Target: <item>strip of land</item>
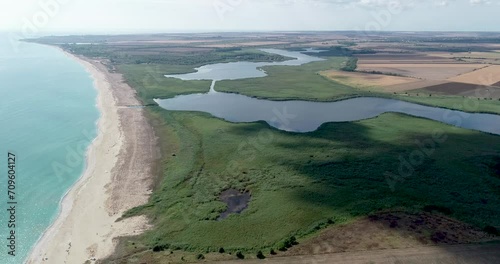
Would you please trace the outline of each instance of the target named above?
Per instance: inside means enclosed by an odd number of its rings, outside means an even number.
[[[143,215],[116,222],[126,210],[146,203],[149,198],[153,163],[157,157],[156,138],[144,115],[144,110],[140,108],[122,107],[139,104],[132,89],[122,81],[121,75],[108,72],[105,66],[98,61],[67,55],[82,64],[91,75],[98,93],[97,105],[101,113],[98,125],[98,135],[88,150],[86,170],[83,175],[62,200],[60,213],[54,223],[46,231],[30,254],[27,263],[82,263],[88,260],[103,259],[114,251],[117,237],[137,234],[148,228],[148,221]]]
[[[353,253],[344,253],[317,255],[300,256],[277,258],[266,260],[265,263],[282,264],[280,263],[292,264],[315,263],[313,264],[330,263],[345,263],[354,264],[377,263],[413,263],[417,264],[438,263],[444,264],[465,263],[477,264],[482,263],[486,264],[491,263],[498,263],[500,260],[500,244],[494,244],[492,245],[465,245],[441,247],[420,247],[409,249],[394,249],[374,251],[364,251]],[[235,261],[213,262],[220,264],[245,263],[243,264],[262,263],[262,260],[250,260],[246,261]]]

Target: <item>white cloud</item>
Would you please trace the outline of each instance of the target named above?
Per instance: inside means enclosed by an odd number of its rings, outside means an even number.
[[[448,1],[444,0],[446,1],[436,1],[434,4],[435,6],[444,7],[449,5],[450,3],[450,1]]]
[[[470,0],[470,2],[469,0],[470,4],[475,5],[490,4],[492,3],[491,1],[487,0]]]
[[[362,28],[373,19],[373,14],[379,14],[388,10],[390,4],[395,2],[404,7],[404,13],[393,17],[392,23],[383,30],[500,30],[500,19],[492,5],[500,2],[500,0],[63,0],[67,2],[57,15],[53,17],[44,29],[48,31],[84,31],[107,32],[111,30],[132,31],[167,31],[266,30],[347,30],[355,28]],[[32,19],[34,14],[40,11],[39,2],[62,1],[62,0],[0,0],[0,30],[20,30],[24,18]],[[225,14],[224,19],[220,19],[213,5],[218,2],[231,6]]]

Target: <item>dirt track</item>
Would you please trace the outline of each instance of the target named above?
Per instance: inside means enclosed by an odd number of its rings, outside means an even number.
[[[276,264],[324,264],[328,263],[375,264],[403,263],[422,264],[429,264],[433,263],[446,264],[466,263],[477,264],[489,264],[500,263],[500,244],[494,244],[490,245],[467,245],[436,247],[423,247],[408,249],[397,249],[343,253],[308,256],[303,256],[283,257],[271,259],[259,260],[235,261],[212,262],[219,264],[230,264],[234,263],[251,264],[261,264],[265,263]]]
[[[87,60],[105,74],[113,89],[114,95],[117,101],[119,116],[123,125],[122,129],[125,136],[124,147],[119,155],[119,160],[116,166],[113,170],[113,184],[107,187],[111,195],[106,203],[111,214],[121,214],[125,208],[129,209],[142,204],[146,203],[151,193],[151,186],[153,179],[153,165],[160,155],[160,151],[157,146],[157,139],[154,132],[145,115],[145,109],[131,106],[138,106],[141,104],[135,96],[136,92],[129,85],[125,83],[122,74],[109,72],[106,66],[99,61]]]

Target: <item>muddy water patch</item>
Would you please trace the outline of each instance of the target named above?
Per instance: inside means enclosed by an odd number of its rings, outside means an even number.
[[[251,194],[247,191],[245,192],[241,192],[235,189],[229,189],[222,192],[219,196],[220,200],[227,204],[227,210],[221,214],[217,220],[222,220],[226,218],[232,214],[238,214],[245,210],[248,206],[248,204],[251,198]]]

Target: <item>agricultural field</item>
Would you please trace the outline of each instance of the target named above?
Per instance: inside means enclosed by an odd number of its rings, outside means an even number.
[[[432,85],[428,86],[422,89],[414,90],[412,91],[413,93],[424,92],[432,94],[445,95],[457,95],[469,97],[474,97],[484,99],[495,99],[495,100],[500,98],[500,88],[496,87],[465,83],[455,82],[447,82],[442,84]]]
[[[479,85],[487,86],[491,86],[496,84],[500,82],[500,65],[493,65],[491,66],[485,67],[475,71],[467,73],[454,77],[448,79],[449,81],[456,82],[472,84]]]
[[[470,52],[448,53],[433,53],[434,56],[438,56],[447,58],[451,58],[471,63],[483,63],[496,64],[500,64],[500,50],[493,50],[489,52]]]
[[[492,57],[480,58],[479,55],[490,54],[496,53],[478,52],[471,52],[470,55],[474,54],[478,60],[474,62],[468,62],[454,55],[459,54],[470,54],[468,53],[410,52],[408,53],[402,54],[379,53],[371,55],[358,55],[358,63],[356,71],[360,73],[366,73],[383,76],[385,79],[396,76],[399,77],[411,77],[417,80],[413,82],[407,82],[379,84],[377,89],[372,90],[388,93],[390,92],[405,96],[411,94],[416,95],[424,93],[430,96],[435,95],[440,95],[461,96],[484,99],[499,99],[500,97],[497,86],[500,84],[500,70],[499,65],[489,64]],[[336,77],[342,80],[342,75]],[[427,100],[430,102],[435,102],[435,100]]]
[[[420,64],[410,63],[401,64],[397,63],[386,63],[380,64],[365,60],[361,60],[358,65],[358,70],[362,72],[377,72],[390,75],[394,75],[429,80],[443,80],[451,78],[483,68],[486,65],[478,64],[457,64],[459,63],[450,64],[418,63]]]
[[[337,70],[328,70],[320,73],[321,75],[326,77],[331,80],[350,86],[358,88],[364,90],[369,90],[374,89],[378,91],[387,92],[389,93],[394,92],[400,92],[405,91],[405,87],[409,84],[421,81],[418,79],[406,77],[393,76],[378,74],[373,74],[358,72],[349,72]]]
[[[423,80],[419,79],[419,80],[414,82],[408,83],[399,84],[391,85],[383,88],[388,91],[393,91],[399,94],[406,94],[409,92],[418,92],[419,90],[420,89],[432,86],[435,86],[447,83],[449,82],[445,80]],[[387,75],[382,75],[385,76]]]

